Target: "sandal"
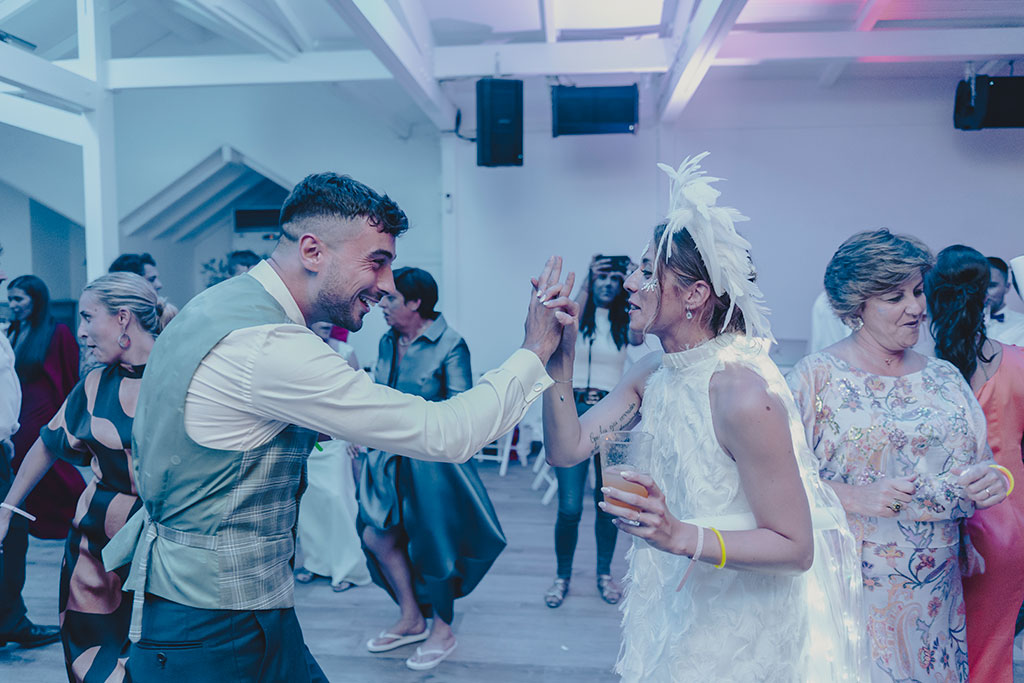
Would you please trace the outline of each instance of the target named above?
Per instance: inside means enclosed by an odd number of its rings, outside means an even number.
[[[602,599],[609,604],[613,605],[618,603],[622,596],[622,590],[618,583],[614,580],[612,576],[607,574],[601,574],[597,576],[597,588]]]
[[[344,592],[351,589],[355,587],[354,583],[347,581],[343,581],[336,585],[332,585],[332,591],[337,593]]]
[[[453,643],[450,647],[445,650],[437,650],[423,651],[421,647],[417,647],[414,655],[406,660],[405,664],[410,669],[416,671],[423,671],[433,669],[452,654],[458,643]]]
[[[303,567],[295,571],[295,579],[298,583],[307,584],[320,577],[320,575],[314,573]]]
[[[545,602],[549,608],[557,608],[563,603],[569,589],[569,579],[556,578],[551,586],[544,596]]]
[[[366,643],[366,647],[369,652],[378,653],[390,651],[406,645],[426,640],[429,635],[429,629],[425,628],[423,632],[416,634],[399,634],[383,631],[374,638],[371,639]]]

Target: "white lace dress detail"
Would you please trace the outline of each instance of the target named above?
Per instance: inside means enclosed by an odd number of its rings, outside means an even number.
[[[686,681],[758,681],[859,680],[846,664],[826,661],[820,676],[812,674],[812,658],[834,659],[835,654],[821,652],[834,646],[832,635],[822,642],[809,636],[821,617],[838,625],[825,631],[856,629],[856,617],[847,601],[837,600],[845,589],[856,592],[857,581],[838,589],[825,588],[830,598],[821,600],[822,587],[811,580],[815,572],[798,576],[782,576],[719,568],[700,561],[681,591],[675,589],[691,560],[654,549],[636,538],[628,556],[627,592],[622,605],[623,643],[616,669],[624,681],[648,683]],[[779,371],[768,357],[763,343],[728,333],[689,351],[664,355],[661,366],[648,379],[643,399],[641,429],[654,435],[651,463],[645,468],[664,491],[670,512],[681,521],[699,518],[721,530],[754,528],[753,517],[734,462],[721,448],[713,428],[709,392],[710,377],[727,363],[737,362],[756,371],[784,400],[793,428],[795,451],[805,458],[813,457],[807,449],[798,412]],[[853,561],[853,543],[837,500],[821,501],[815,468],[809,468],[812,474],[804,477],[817,520],[824,516],[835,522],[828,533],[842,537],[844,563]],[[816,535],[816,565],[835,560],[829,552],[820,553]],[[819,569],[842,570],[855,574],[859,565]],[[814,601],[826,603],[817,616],[809,605]],[[706,535],[705,544],[718,542],[713,534]],[[839,616],[833,610],[838,601]]]

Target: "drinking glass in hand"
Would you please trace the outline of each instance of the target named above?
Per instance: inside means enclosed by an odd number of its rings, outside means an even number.
[[[611,431],[601,435],[598,445],[601,462],[603,485],[609,487],[644,497],[649,496],[646,487],[622,479],[621,472],[641,472],[646,469],[650,459],[653,435],[642,431]],[[611,500],[605,500],[610,504],[636,510],[636,507],[615,499]]]

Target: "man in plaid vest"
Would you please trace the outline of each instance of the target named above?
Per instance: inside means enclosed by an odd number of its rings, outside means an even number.
[[[305,645],[293,608],[292,563],[298,502],[305,485],[305,460],[318,433],[425,460],[464,462],[485,444],[512,428],[552,382],[543,368],[559,340],[568,300],[553,290],[531,298],[523,347],[473,388],[445,402],[432,403],[373,382],[365,373],[354,370],[306,327],[322,319],[355,332],[372,305],[394,289],[391,265],[395,255],[395,238],[408,228],[407,218],[392,200],[345,176],[327,173],[307,177],[290,194],[281,210],[281,238],[272,256],[245,274],[208,289],[189,302],[156,341],[143,381],[132,435],[136,486],[145,506],[109,544],[103,555],[109,569],[132,561],[127,589],[135,591],[128,672],[135,681],[192,680],[243,681],[326,681]]]

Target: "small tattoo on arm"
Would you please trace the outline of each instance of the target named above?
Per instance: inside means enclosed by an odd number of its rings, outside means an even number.
[[[638,406],[636,402],[631,402],[620,416],[612,421],[607,427],[603,426],[599,426],[597,433],[591,433],[590,438],[594,446],[594,451],[596,451],[598,442],[602,434],[609,432],[618,430],[622,427],[629,425],[637,411]]]

